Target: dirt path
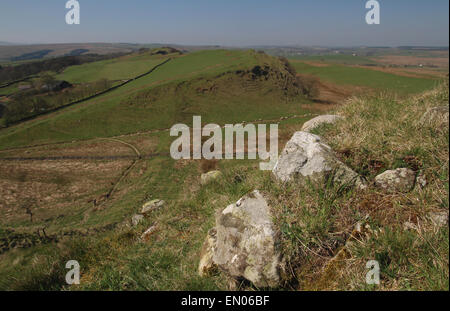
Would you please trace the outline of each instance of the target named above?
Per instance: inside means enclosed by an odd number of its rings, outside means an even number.
[[[93,200],[93,209],[89,209],[85,211],[83,217],[82,224],[85,224],[89,218],[90,215],[93,210],[100,208],[107,203],[119,185],[129,174],[136,165],[142,158],[141,153],[137,147],[129,143],[122,141],[118,139],[106,138],[101,139],[103,140],[112,141],[126,146],[133,150],[136,155],[131,163],[122,173],[117,181],[112,184],[112,185],[105,195]]]

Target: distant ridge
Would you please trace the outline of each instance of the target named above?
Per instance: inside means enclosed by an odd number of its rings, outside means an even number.
[[[0,46],[7,46],[20,45],[18,44],[9,42],[1,41],[0,42]]]

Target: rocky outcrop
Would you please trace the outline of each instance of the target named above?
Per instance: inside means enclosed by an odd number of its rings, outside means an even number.
[[[208,184],[208,183],[221,177],[222,175],[223,174],[219,171],[215,170],[207,173],[202,174],[201,177],[201,184],[204,185]]]
[[[322,115],[305,122],[304,124],[301,130],[301,131],[305,132],[309,132],[323,124],[332,124],[339,120],[343,119],[343,117],[336,115]]]
[[[282,182],[288,182],[297,179],[304,180],[309,179],[323,182],[327,182],[331,177],[333,184],[340,186],[355,186],[361,189],[366,187],[365,182],[359,175],[336,158],[331,148],[323,142],[319,136],[305,132],[296,132],[291,139],[286,145],[273,170],[273,173],[276,179]]]
[[[216,215],[216,227],[208,236],[203,247],[199,269],[199,273],[203,275],[216,265],[230,276],[236,279],[243,278],[251,282],[256,286],[260,288],[275,287],[279,285],[280,279],[279,271],[281,254],[278,248],[279,238],[272,221],[272,217],[268,203],[261,193],[256,190],[230,205]]]
[[[152,212],[153,211],[163,207],[166,203],[165,201],[159,199],[155,199],[144,204],[141,211],[141,214],[146,215]]]
[[[375,177],[375,185],[381,188],[387,192],[391,193],[400,192],[407,192],[411,191],[414,187],[416,178],[416,173],[410,169],[404,168],[400,168],[395,170],[389,170]]]

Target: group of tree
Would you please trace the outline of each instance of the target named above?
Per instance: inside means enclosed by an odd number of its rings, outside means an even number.
[[[25,119],[36,116],[55,109],[83,99],[99,93],[112,87],[112,82],[108,80],[104,79],[91,83],[83,84],[71,87],[63,90],[53,91],[48,91],[48,86],[57,82],[53,76],[45,74],[40,79],[32,80],[32,86],[30,89],[18,92],[9,97],[9,101],[3,104],[3,115],[0,124],[6,127]]]
[[[102,55],[94,54],[87,54],[75,56],[65,56],[38,61],[14,65],[0,66],[0,84],[4,84],[10,82],[20,80],[46,71],[59,72],[70,66],[103,60],[114,58],[124,55],[123,53],[117,53],[113,54]]]

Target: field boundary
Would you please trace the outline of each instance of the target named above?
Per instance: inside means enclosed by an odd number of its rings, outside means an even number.
[[[0,88],[5,88],[17,83],[23,82],[37,77],[39,76],[35,75],[33,76],[28,76],[28,77],[13,81],[5,83],[5,84],[0,85]]]

